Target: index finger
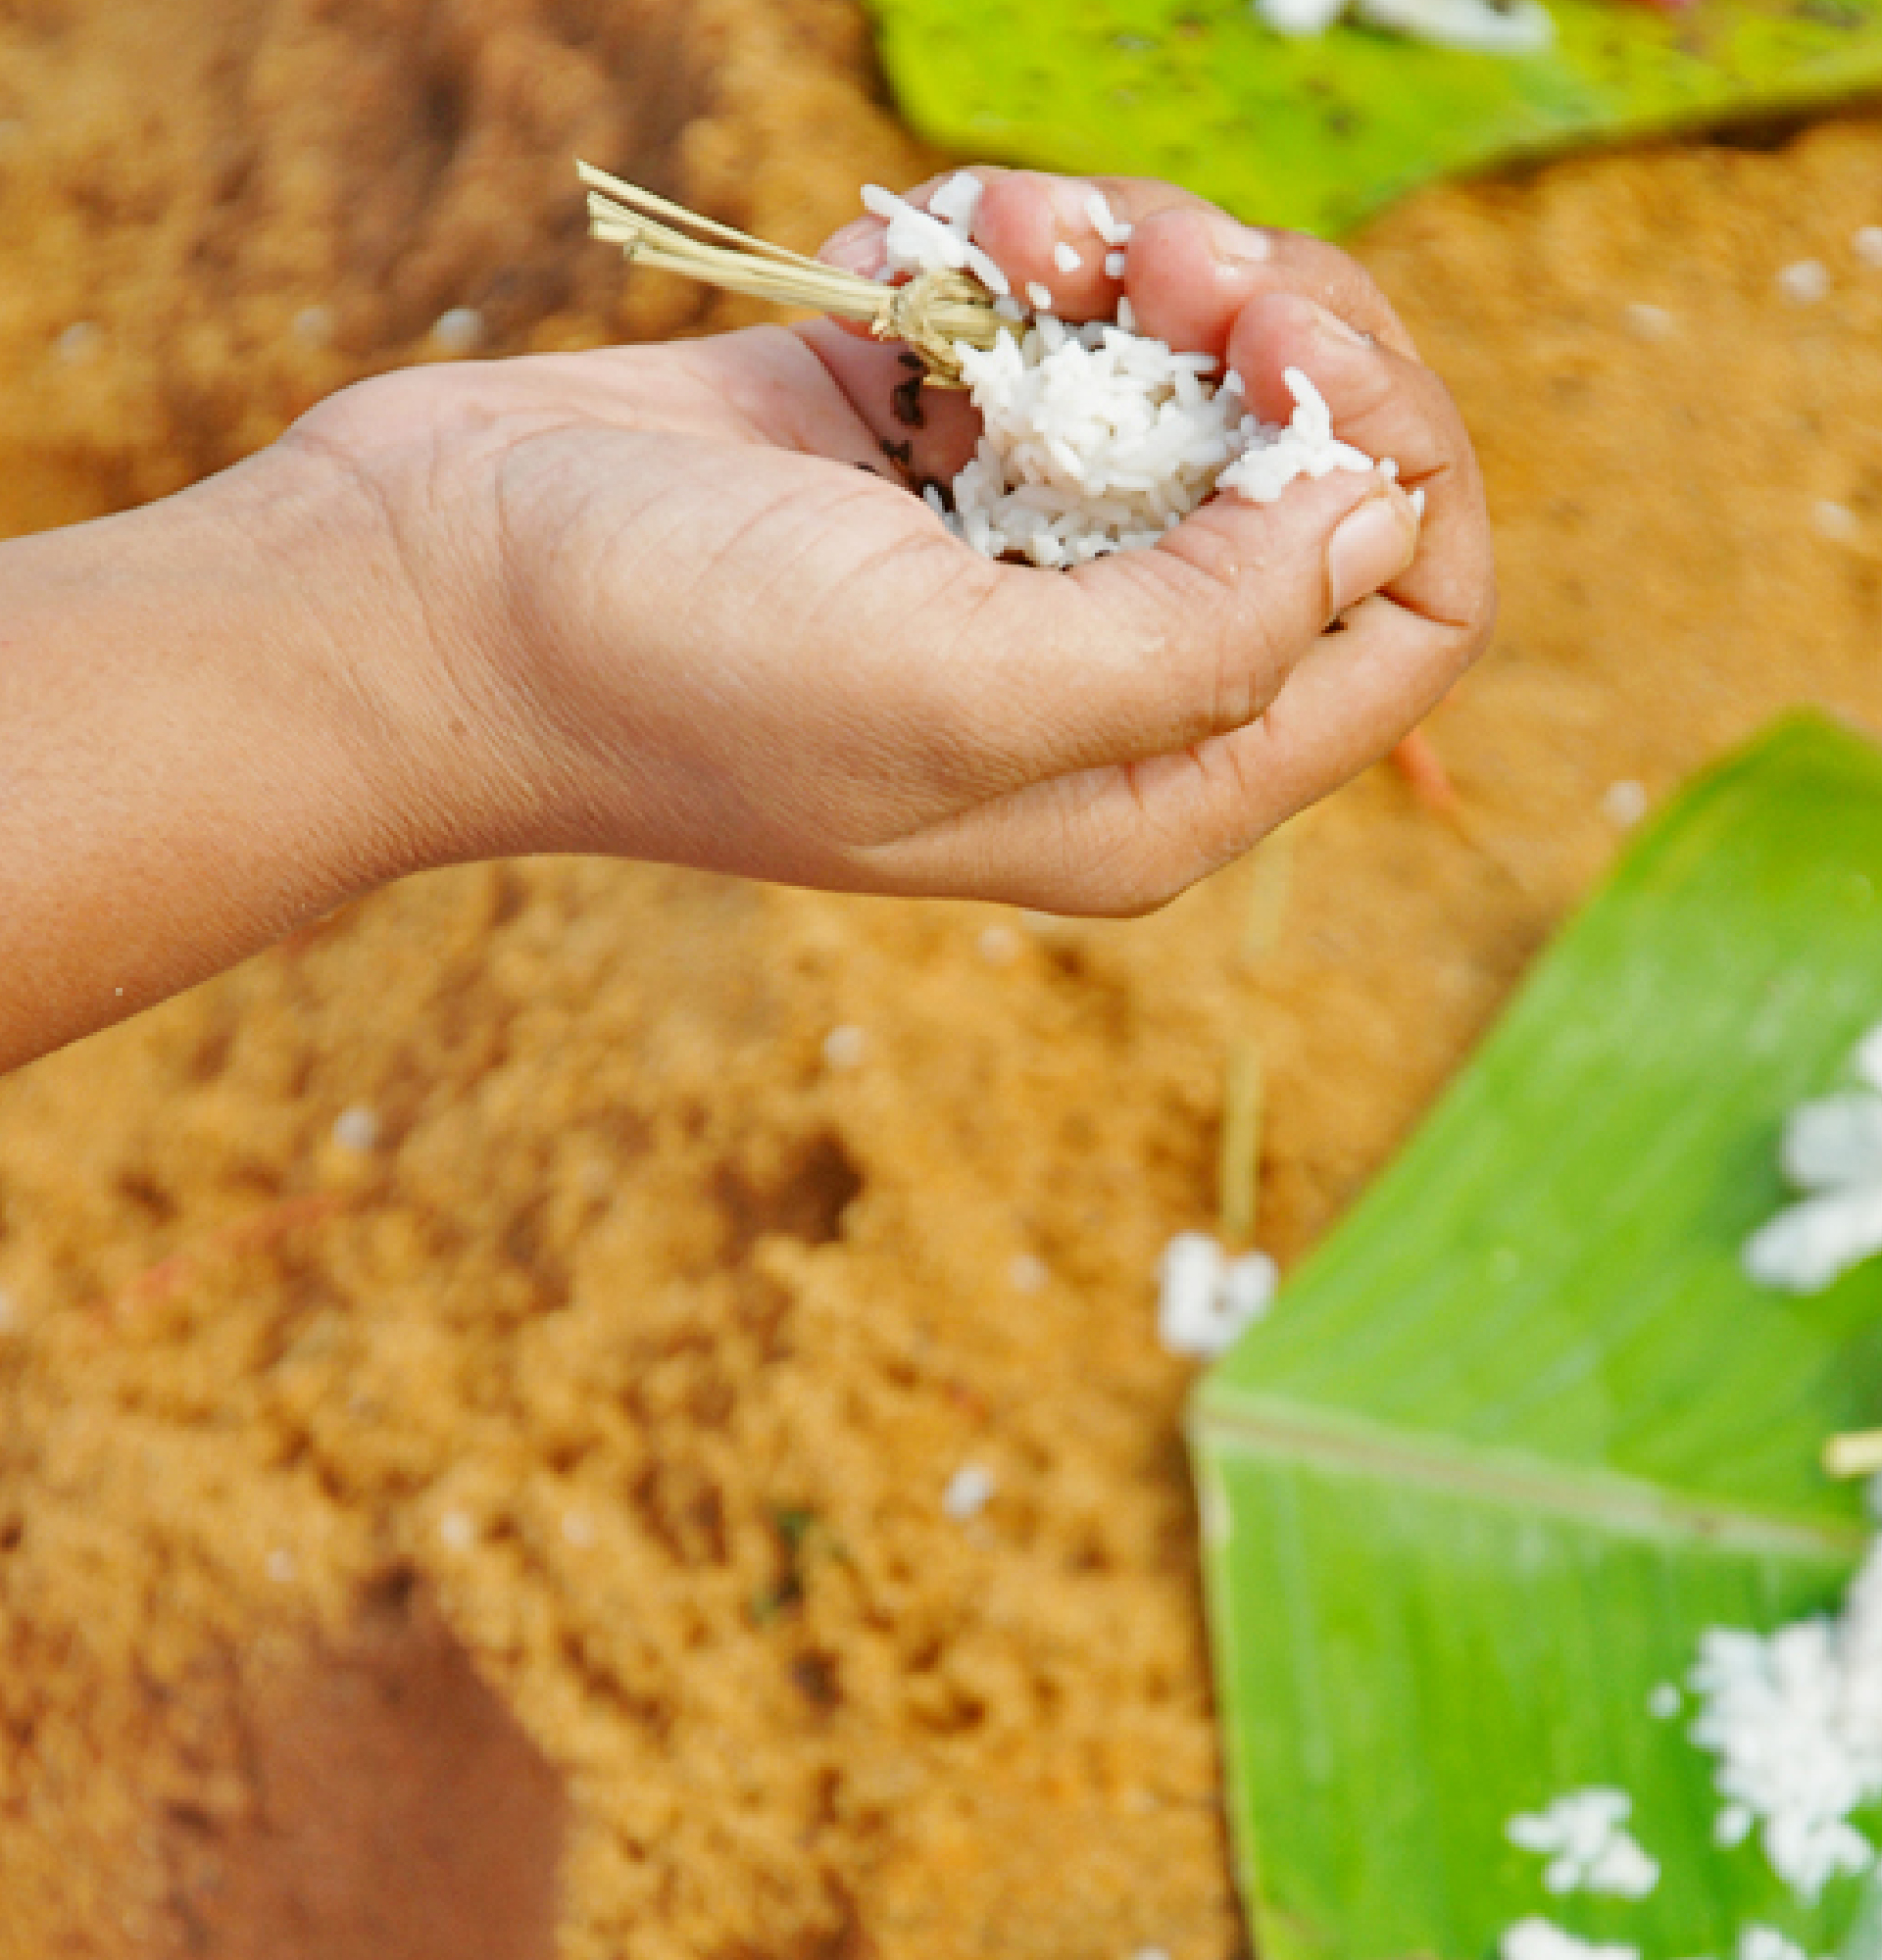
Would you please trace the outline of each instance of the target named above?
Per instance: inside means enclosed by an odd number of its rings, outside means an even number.
[[[1188,190],[1162,180],[1105,174],[1077,177],[977,165],[966,169],[985,186],[972,227],[973,240],[1001,266],[1018,296],[1068,320],[1110,319],[1120,297],[1129,297],[1139,329],[1180,349],[1220,354],[1239,309],[1266,291],[1290,291],[1311,299],[1398,352],[1416,358],[1412,338],[1375,283],[1347,253],[1308,234],[1241,222]],[[882,271],[884,222],[865,216],[834,233],[821,252],[833,262],[874,277]],[[920,209],[956,172],[935,175],[902,194]]]

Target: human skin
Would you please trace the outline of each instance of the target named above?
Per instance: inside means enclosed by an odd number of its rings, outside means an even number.
[[[1122,282],[1106,280],[1078,182],[992,171],[975,234],[1015,280],[1049,283],[1066,317],[1108,317],[1127,291],[1142,330],[1228,360],[1263,415],[1284,418],[1283,368],[1305,368],[1329,401],[1337,432],[1426,491],[1424,520],[1381,474],[1339,471],[1263,507],[1215,499],[1158,545],[1060,573],[985,561],[952,538],[888,459],[897,352],[822,321],[667,345],[405,370],[344,390],[252,460],[147,509],[0,547],[0,1062],[12,1066],[190,985],[377,884],[449,861],[544,852],[607,853],[858,892],[986,897],[1067,912],[1128,914],[1155,907],[1368,763],[1412,728],[1485,645],[1495,605],[1487,523],[1470,445],[1446,392],[1354,262],[1315,241],[1248,229],[1165,185],[1099,178],[1115,213],[1137,222]],[[969,405],[929,389],[912,473],[946,477],[972,448]],[[831,240],[831,258],[866,268],[880,256],[880,226],[868,220]],[[1068,281],[1052,262],[1063,239],[1086,262]]]

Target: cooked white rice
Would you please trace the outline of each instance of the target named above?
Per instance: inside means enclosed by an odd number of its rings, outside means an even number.
[[[1095,230],[1108,247],[1118,248],[1128,243],[1134,229],[1130,222],[1116,219],[1102,192],[1094,186],[1088,190],[1084,202],[1085,211]]]
[[[1502,1960],[1640,1960],[1636,1948],[1613,1944],[1599,1944],[1581,1939],[1541,1917],[1529,1917],[1507,1929],[1500,1943]]]
[[[1097,321],[1074,329],[1047,314],[1018,341],[1005,336],[988,352],[961,348],[964,376],[984,422],[977,454],[954,479],[950,527],[989,558],[1023,557],[1042,566],[1066,566],[1125,549],[1148,548],[1219,490],[1268,504],[1301,477],[1373,468],[1372,459],[1333,436],[1327,406],[1306,373],[1291,368],[1284,377],[1296,407],[1287,424],[1264,424],[1248,410],[1239,391],[1213,384],[1213,358],[1175,352],[1163,342]]]
[[[1757,1831],[1773,1872],[1806,1901],[1813,1900],[1831,1879],[1862,1873],[1874,1862],[1874,1845],[1849,1821],[1852,1813],[1882,1795],[1882,1559],[1873,1547],[1847,1594],[1841,1619],[1808,1618],[1767,1636],[1716,1628],[1706,1634],[1689,1683],[1701,1704],[1691,1740],[1716,1756],[1715,1785],[1723,1800],[1714,1834],[1722,1844],[1737,1843]]]
[[[932,270],[966,270],[999,297],[1011,292],[1010,282],[995,262],[972,241],[971,231],[984,187],[970,172],[959,172],[931,195],[929,209],[924,211],[878,185],[864,185],[861,198],[867,210],[885,220],[885,274],[890,277]]]
[[[1479,53],[1517,56],[1539,52],[1552,44],[1555,33],[1553,18],[1538,0],[1255,0],[1255,13],[1274,31],[1293,38],[1324,35],[1344,15],[1365,25],[1443,46]]]
[[[1774,1928],[1758,1924],[1746,1926],[1741,1932],[1736,1960],[1807,1960],[1806,1949]]]
[[[1037,316],[1023,334],[1003,335],[989,351],[959,346],[963,374],[984,426],[975,456],[954,479],[949,500],[930,490],[928,499],[958,536],[990,558],[1024,558],[1041,566],[1068,566],[1118,551],[1151,546],[1210,497],[1225,490],[1257,503],[1272,503],[1299,477],[1374,468],[1373,459],[1334,436],[1326,404],[1310,378],[1296,368],[1284,374],[1295,407],[1287,423],[1264,424],[1247,409],[1239,376],[1214,383],[1215,361],[1138,334],[1127,299],[1119,299],[1116,322],[1071,326],[1054,316],[1052,292],[1035,280],[1024,291]],[[865,206],[886,221],[889,273],[963,267],[985,279],[985,256],[970,238],[983,188],[971,172],[961,171],[937,188],[924,212],[875,185],[865,189]],[[1093,186],[1084,203],[1093,226],[1108,247],[1107,271],[1122,272],[1121,252],[1133,232]],[[1054,256],[1062,273],[1077,270],[1081,256],[1063,241]]]
[[[1799,1294],[1821,1292],[1855,1265],[1882,1252],[1882,1027],[1865,1034],[1852,1057],[1852,1070],[1861,1085],[1802,1103],[1789,1114],[1781,1136],[1778,1160],[1788,1182],[1803,1196],[1784,1208],[1747,1241],[1742,1256],[1747,1274],[1759,1284]]]
[[[1624,1790],[1597,1787],[1557,1797],[1543,1812],[1511,1817],[1505,1831],[1511,1843],[1545,1857],[1544,1887],[1553,1894],[1586,1891],[1637,1898],[1654,1890],[1660,1869],[1626,1828],[1633,1802]]]
[[[1158,1328],[1160,1342],[1169,1352],[1211,1358],[1225,1351],[1240,1334],[1267,1311],[1278,1284],[1278,1269],[1269,1255],[1256,1250],[1231,1258],[1213,1238],[1200,1231],[1175,1234],[1166,1247],[1161,1260]]]
[[[1809,1617],[1765,1634],[1722,1627],[1706,1631],[1687,1683],[1696,1709],[1688,1738],[1715,1758],[1715,1842],[1728,1849],[1756,1838],[1775,1876],[1808,1907],[1833,1881],[1858,1878],[1877,1867],[1877,1848],[1852,1819],[1882,1799],[1882,1538],[1876,1538],[1845,1595],[1840,1615]],[[1882,1250],[1882,1024],[1862,1036],[1850,1060],[1857,1085],[1805,1102],[1791,1112],[1781,1135],[1779,1156],[1785,1177],[1804,1196],[1747,1242],[1743,1260],[1754,1278],[1797,1292],[1817,1291],[1855,1261]],[[1615,1860],[1615,1834],[1630,1812],[1624,1791],[1588,1789],[1508,1826],[1510,1839],[1550,1859],[1542,1878],[1548,1890],[1636,1888],[1590,1884],[1600,1869],[1638,1881],[1653,1861],[1630,1840]],[[1503,1939],[1503,1960],[1616,1960],[1630,1949],[1595,1949],[1538,1918],[1511,1927]],[[1808,1960],[1803,1948],[1774,1928],[1753,1923],[1740,1934],[1735,1960]],[[1652,1716],[1670,1720],[1682,1707],[1679,1690],[1662,1682],[1647,1697]]]

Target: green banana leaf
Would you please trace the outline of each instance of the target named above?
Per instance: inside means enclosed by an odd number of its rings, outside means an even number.
[[[1730,1956],[1747,1922],[1777,1926],[1814,1954],[1881,1950],[1858,1881],[1838,1881],[1807,1911],[1780,1886],[1758,1844],[1715,1846],[1712,1760],[1647,1706],[1657,1685],[1682,1682],[1709,1626],[1765,1629],[1835,1604],[1868,1535],[1860,1492],[1820,1475],[1826,1435],[1882,1421],[1882,1262],[1808,1299],[1758,1291],[1742,1276],[1739,1246],[1784,1200],[1774,1150],[1787,1108],[1841,1079],[1853,1042],[1882,1011],[1882,753],[1827,720],[1787,719],[1682,794],[1555,945],[1410,1147],[1197,1393],[1191,1427],[1238,1870],[1263,1960],[1481,1960],[1510,1924],[1532,1913],[1657,1960]],[[1506,1842],[1507,1819],[1591,1785],[1630,1790],[1636,1837],[1663,1865],[1659,1886],[1641,1901],[1545,1894],[1539,1859]]]
[[[1669,18],[1624,0],[1549,0],[1559,32],[1551,50],[1520,58],[1450,52],[1344,24],[1313,40],[1285,39],[1256,20],[1249,0],[872,0],[886,71],[903,112],[920,132],[954,153],[1069,172],[1149,174],[1181,182],[1248,219],[1337,235],[1396,197],[1438,175],[1625,135],[1813,106],[1882,85],[1882,0],[1699,0],[1693,13]]]

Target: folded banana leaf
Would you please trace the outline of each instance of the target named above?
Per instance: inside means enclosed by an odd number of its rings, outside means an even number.
[[[1807,1910],[1777,1883],[1757,1840],[1720,1849],[1710,1759],[1648,1706],[1657,1686],[1681,1682],[1709,1626],[1765,1629],[1835,1604],[1868,1535],[1860,1493],[1819,1473],[1824,1438],[1882,1421],[1882,1262],[1808,1299],[1757,1290],[1740,1270],[1741,1242],[1783,1201],[1775,1143],[1787,1108],[1838,1081],[1856,1038],[1882,1015],[1882,754],[1838,725],[1790,718],[1686,791],[1647,832],[1551,951],[1412,1144],[1197,1394],[1191,1425],[1239,1874],[1263,1960],[1482,1960],[1510,1924],[1532,1914],[1657,1960],[1731,1955],[1747,1923],[1776,1926],[1813,1954],[1879,1950],[1860,1881],[1837,1881]],[[1550,1898],[1536,1857],[1505,1840],[1511,1816],[1595,1785],[1632,1792],[1634,1834],[1663,1870],[1648,1898]]]
[[[1691,12],[1671,17],[1624,0],[1549,0],[1559,29],[1553,48],[1522,58],[1449,51],[1344,24],[1315,39],[1286,39],[1256,20],[1249,0],[871,0],[889,78],[905,115],[926,137],[955,152],[1058,170],[1147,174],[1177,180],[1249,219],[1338,235],[1393,198],[1435,176],[1619,136],[1812,106],[1882,85],[1882,0],[1700,0]]]

